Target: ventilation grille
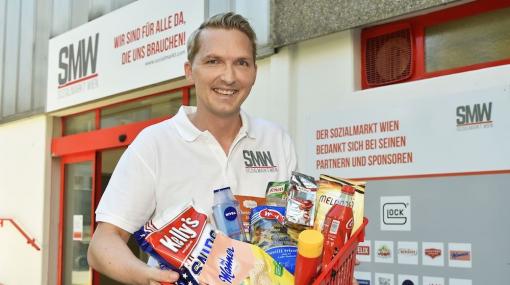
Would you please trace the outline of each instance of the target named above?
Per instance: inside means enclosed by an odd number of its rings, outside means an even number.
[[[370,38],[366,39],[365,70],[366,81],[368,86],[374,86],[383,85],[405,80],[411,77],[414,65],[413,58],[413,53],[410,28],[404,29]]]

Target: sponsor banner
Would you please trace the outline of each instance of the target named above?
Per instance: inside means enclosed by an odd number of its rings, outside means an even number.
[[[448,265],[451,267],[472,268],[472,252],[470,243],[448,243]]]
[[[472,285],[472,280],[467,279],[463,279],[449,278],[449,285]]]
[[[397,244],[397,262],[400,264],[406,264],[417,265],[418,263],[418,243],[416,242],[411,242],[399,241]]]
[[[179,1],[171,0],[155,0],[151,1],[137,1],[56,37],[51,39],[49,43],[47,95],[47,111],[53,111],[97,99],[176,78],[184,75],[183,65],[186,59],[186,42],[190,35],[204,19],[204,2],[200,0]]]
[[[403,275],[399,274],[398,277],[398,285],[419,285],[419,280],[418,276],[414,275]]]
[[[394,263],[394,248],[393,241],[375,241],[374,244],[374,261],[380,263]]]
[[[427,276],[423,276],[423,285],[445,285],[445,279],[441,277],[435,277]]]
[[[405,87],[392,87],[392,91],[366,90],[352,96],[347,103],[339,104],[335,110],[309,115],[314,119],[307,120],[305,127],[306,143],[305,159],[308,173],[317,176],[321,173],[353,178],[382,177],[397,177],[462,173],[471,173],[510,170],[510,150],[504,142],[510,141],[510,116],[506,110],[510,103],[510,91],[508,87],[508,80],[502,79],[502,85],[481,90],[442,94],[435,86],[430,85],[430,95],[420,92],[412,93]],[[499,151],[486,151],[489,149],[496,149]]]
[[[381,223],[381,231],[411,231],[411,211],[410,196],[381,196],[380,201],[382,218],[380,219]]]
[[[394,274],[386,273],[377,273],[376,271],[375,276],[375,284],[378,285],[394,285]]]
[[[422,265],[435,266],[444,266],[444,245],[443,243],[431,242],[423,242],[422,245]]]
[[[361,262],[371,262],[372,251],[371,244],[370,240],[366,240],[358,244],[356,258]]]
[[[354,277],[357,281],[359,285],[369,285],[373,284],[372,281],[371,276],[371,272],[368,272],[354,271]]]

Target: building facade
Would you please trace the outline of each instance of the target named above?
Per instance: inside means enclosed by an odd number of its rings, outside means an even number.
[[[122,152],[143,128],[172,116],[180,105],[194,105],[194,89],[184,80],[181,32],[186,34],[209,15],[232,10],[245,15],[255,27],[258,37],[257,81],[243,108],[251,114],[274,121],[286,128],[294,139],[298,154],[300,171],[318,177],[320,173],[367,180],[366,215],[370,221],[363,247],[369,248],[369,255],[361,254],[356,276],[366,284],[402,284],[406,279],[418,284],[466,285],[483,283],[504,284],[510,282],[507,268],[510,232],[504,225],[510,214],[503,202],[510,198],[505,186],[510,180],[510,152],[503,142],[508,141],[510,125],[508,116],[509,80],[510,1],[379,1],[234,1],[136,1],[0,0],[0,91],[0,253],[0,284],[118,284],[89,269],[85,256],[89,240],[94,228],[93,212]],[[172,46],[147,56],[149,44],[172,37]],[[136,34],[149,22],[162,25],[160,31],[144,38]],[[182,18],[180,27],[164,29],[161,13],[171,15],[174,26]],[[95,56],[95,44],[106,57]],[[79,66],[78,48],[86,60]],[[144,56],[134,50],[145,46]],[[133,250],[143,259],[143,255],[133,245]],[[367,131],[353,131],[360,126]],[[432,251],[441,255],[431,257]]]

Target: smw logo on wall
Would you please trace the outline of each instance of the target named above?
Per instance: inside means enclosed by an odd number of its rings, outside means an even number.
[[[456,121],[458,130],[470,130],[482,128],[488,128],[492,127],[493,123],[491,119],[492,113],[492,102],[487,102],[485,103],[480,103],[469,105],[461,105],[456,108],[456,114],[457,118]]]
[[[70,44],[62,47],[59,52],[58,64],[60,71],[58,75],[58,96],[63,96],[70,95],[97,88],[98,84],[96,69],[97,65],[98,51],[99,33],[94,34],[96,35],[84,38],[75,43]]]

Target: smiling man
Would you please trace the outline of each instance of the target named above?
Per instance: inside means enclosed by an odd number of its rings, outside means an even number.
[[[88,255],[89,263],[93,268],[121,282],[131,284],[159,284],[163,282],[175,282],[179,276],[176,272],[159,270],[140,261],[131,252],[126,244],[132,233],[137,230],[149,219],[161,215],[165,210],[178,207],[187,201],[193,200],[196,207],[210,213],[213,202],[213,190],[229,186],[235,194],[263,197],[268,181],[287,181],[296,166],[295,152],[290,136],[279,127],[269,122],[251,117],[241,110],[241,105],[249,95],[256,78],[256,36],[246,19],[236,14],[228,13],[214,16],[202,24],[188,39],[188,62],[184,65],[186,77],[196,88],[197,107],[182,106],[175,117],[149,127],[140,133],[121,158],[102,197],[96,212],[97,228],[90,243]]]

